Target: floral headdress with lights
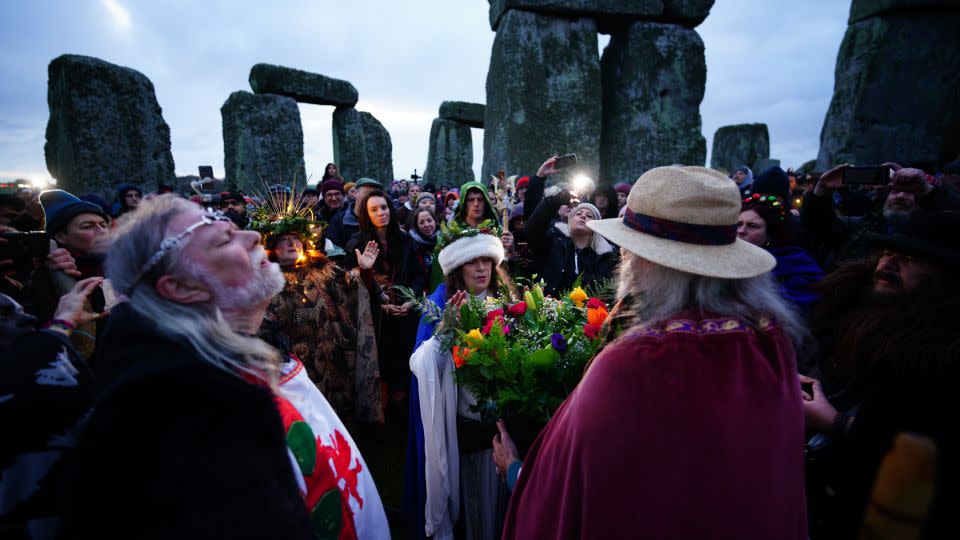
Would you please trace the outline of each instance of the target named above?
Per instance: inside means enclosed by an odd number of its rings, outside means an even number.
[[[289,234],[296,235],[304,244],[305,250],[315,250],[321,242],[322,234],[326,224],[315,219],[312,209],[303,204],[302,190],[298,191],[296,186],[285,186],[276,184],[269,187],[265,194],[255,193],[256,198],[264,202],[254,210],[249,228],[258,232],[263,236],[264,243],[269,247],[273,240],[282,235]]]

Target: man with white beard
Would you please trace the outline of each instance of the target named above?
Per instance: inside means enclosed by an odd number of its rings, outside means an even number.
[[[356,487],[359,472],[369,475],[358,453],[351,460],[349,433],[332,455],[323,454],[320,438],[312,435],[309,406],[330,408],[317,392],[306,408],[282,389],[296,375],[283,371],[286,359],[256,336],[269,300],[283,288],[284,280],[277,265],[268,261],[257,232],[240,230],[226,218],[171,195],[143,203],[137,212],[124,217],[113,236],[105,271],[115,290],[130,299],[114,309],[94,367],[103,389],[73,457],[65,497],[70,501],[63,525],[65,537],[88,538],[312,538],[319,528],[357,534],[349,504],[351,495],[336,488],[342,479]],[[375,489],[363,492],[368,502],[383,511]],[[302,453],[305,447],[316,448],[312,456]],[[322,481],[334,491],[316,489]]]

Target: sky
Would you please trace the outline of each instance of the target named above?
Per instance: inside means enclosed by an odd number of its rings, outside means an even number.
[[[196,174],[198,165],[213,165],[216,177],[224,174],[220,107],[232,91],[249,90],[249,68],[259,62],[273,63],[348,80],[360,91],[357,108],[375,115],[391,133],[395,177],[405,177],[425,169],[430,126],[443,100],[484,102],[486,74],[494,35],[488,24],[488,3],[483,0],[354,0],[196,1],[176,0],[6,0],[0,4],[0,142],[0,178],[26,178],[40,183],[50,180],[43,153],[47,119],[47,64],[64,53],[88,55],[140,71],[152,81],[170,133],[177,175]],[[793,168],[817,156],[821,126],[831,97],[836,56],[845,29],[850,4],[842,0],[717,0],[707,20],[697,28],[706,46],[707,84],[701,111],[708,152],[718,126],[756,121],[769,124],[772,157]],[[301,104],[306,167],[315,182],[332,156],[331,107]],[[482,130],[473,129],[474,169],[478,176],[482,159]],[[610,37],[598,36],[601,52]]]

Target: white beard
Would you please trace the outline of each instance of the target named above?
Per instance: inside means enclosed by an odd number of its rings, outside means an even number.
[[[261,247],[250,254],[251,264],[255,270],[256,274],[250,282],[240,286],[228,287],[221,284],[216,278],[208,277],[204,279],[212,290],[214,303],[222,310],[228,310],[256,304],[273,297],[281,291],[285,284],[285,280],[278,264],[272,262],[265,266],[261,267],[262,260],[267,257],[265,250]]]

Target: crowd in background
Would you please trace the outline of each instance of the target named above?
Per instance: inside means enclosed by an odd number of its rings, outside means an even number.
[[[335,528],[340,537],[380,538],[402,529],[413,537],[512,538],[633,537],[654,526],[652,537],[708,531],[679,521],[729,527],[741,538],[851,538],[859,532],[881,462],[901,433],[923,434],[937,447],[936,490],[918,521],[926,536],[949,538],[959,530],[949,512],[958,494],[955,378],[960,340],[953,318],[960,301],[960,161],[931,172],[892,163],[889,183],[856,186],[843,183],[847,164],[820,173],[739,167],[727,175],[699,167],[660,167],[631,182],[580,186],[550,157],[535,172],[453,185],[342,177],[335,163],[327,164],[322,180],[306,189],[274,184],[259,197],[236,189],[202,197],[134,183],[119,185],[114,200],[57,190],[0,193],[0,422],[6,434],[0,461],[0,530],[4,537],[138,537],[155,527],[160,536],[308,537]],[[430,472],[423,459],[424,371],[410,371],[433,330],[412,299],[430,296],[440,307],[462,303],[464,292],[489,295],[540,279],[548,296],[577,286],[611,290],[616,302],[601,358],[578,389],[580,403],[568,399],[527,457],[519,455],[504,428],[459,423],[463,471],[476,471],[475,481],[451,479],[461,507],[431,527]],[[384,507],[362,456],[375,445],[377,425],[409,425],[403,508]],[[710,314],[726,317],[730,337],[672,338],[668,320],[706,325]],[[437,241],[452,224],[478,238],[465,252]],[[647,493],[637,500],[623,482],[658,477],[634,488]],[[646,355],[681,367],[630,363]],[[704,369],[715,357],[738,360]],[[689,436],[669,435],[675,420]],[[317,471],[334,462],[332,479]]]

